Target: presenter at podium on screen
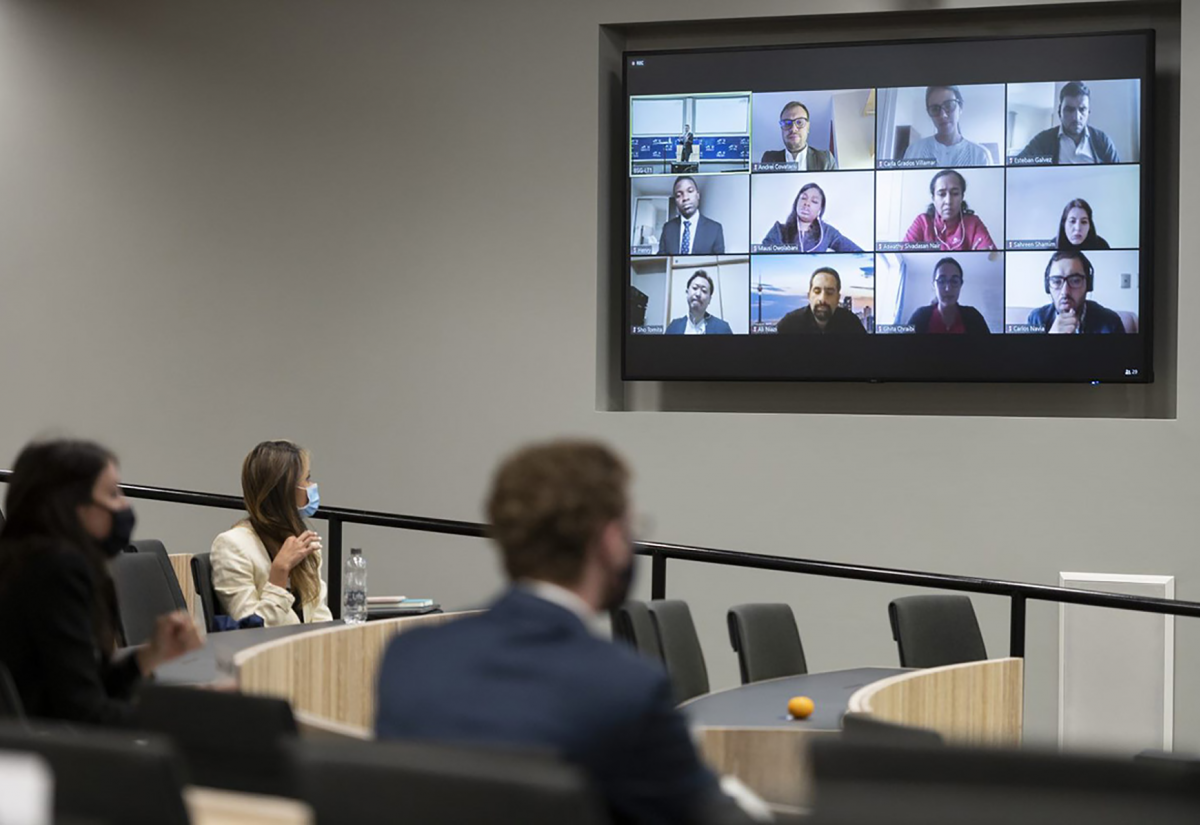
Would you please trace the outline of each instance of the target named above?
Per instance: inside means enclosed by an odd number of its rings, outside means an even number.
[[[327,586],[320,576],[322,543],[319,535],[308,527],[303,518],[313,516],[319,505],[318,487],[311,479],[309,452],[288,440],[260,442],[245,458],[242,469],[242,489],[248,517],[214,539],[211,552],[214,587],[225,613],[236,621],[257,614],[267,627],[333,620],[327,604]]]
[[[786,104],[780,113],[779,124],[784,149],[766,151],[762,156],[760,163],[797,163],[797,171],[828,171],[837,169],[837,162],[831,152],[814,148],[808,145],[808,138],[811,124],[809,110],[803,103],[793,101]]]
[[[841,281],[839,273],[831,267],[821,267],[814,271],[810,279],[810,287],[808,293],[808,306],[788,313],[777,323],[776,330],[778,334],[866,334],[866,330],[858,316],[852,311],[841,306]]]
[[[725,250],[722,224],[700,214],[701,194],[694,178],[686,175],[676,178],[672,188],[673,200],[679,215],[664,224],[659,243],[658,255],[700,255],[723,254]]]
[[[678,141],[679,162],[685,163],[690,161],[693,148],[694,136],[691,129],[690,124],[685,124]]]
[[[1072,334],[1091,333],[1095,334],[1126,333],[1123,321],[1117,313],[1091,300],[1086,300],[1086,295],[1094,288],[1094,270],[1092,264],[1082,251],[1060,251],[1053,252],[1045,272],[1044,281],[1045,291],[1052,296],[1052,302],[1029,313],[1028,324],[1041,326],[1050,334]]]
[[[1056,240],[1056,247],[1061,250],[1106,250],[1111,247],[1106,240],[1097,234],[1092,208],[1086,200],[1079,198],[1072,200],[1064,207]]]
[[[1080,81],[1072,81],[1064,85],[1059,95],[1058,113],[1060,121],[1060,127],[1052,127],[1035,135],[1020,153],[1020,157],[1052,157],[1055,164],[1111,164],[1120,162],[1119,152],[1110,137],[1100,130],[1088,125],[1090,114],[1090,88]]]
[[[926,211],[915,219],[904,237],[906,243],[936,243],[941,251],[993,250],[997,248],[982,220],[970,209],[965,200],[967,185],[965,177],[955,169],[937,171],[929,186],[931,202]]]
[[[917,140],[908,146],[903,156],[903,160],[934,160],[940,167],[963,166],[985,166],[993,164],[992,156],[984,147],[965,138],[962,134],[959,122],[964,106],[963,96],[958,86],[928,86],[925,93],[925,108],[935,130],[934,135]]]
[[[776,222],[764,238],[763,246],[790,246],[800,253],[833,252],[858,252],[862,249],[834,227],[823,220],[827,204],[825,191],[817,183],[808,183],[801,187],[794,201],[788,217],[782,222]]]
[[[670,335],[679,334],[692,335],[733,334],[729,324],[720,318],[713,316],[707,312],[714,289],[714,282],[705,270],[698,270],[687,280],[686,289],[689,312],[687,316],[673,319],[664,333]]]
[[[909,323],[916,333],[955,334],[963,333],[980,334],[991,334],[986,321],[980,312],[973,307],[959,304],[959,298],[964,281],[964,273],[961,265],[954,257],[946,257],[938,261],[934,268],[933,279],[935,299],[932,303],[917,309],[910,318]]]

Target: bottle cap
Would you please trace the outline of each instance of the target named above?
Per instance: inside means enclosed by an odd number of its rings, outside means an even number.
[[[359,548],[351,548],[351,555],[361,555],[363,549]]]

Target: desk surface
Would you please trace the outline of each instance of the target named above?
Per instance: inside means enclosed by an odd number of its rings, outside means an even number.
[[[233,657],[241,651],[258,644],[287,637],[343,625],[341,620],[332,622],[289,625],[278,627],[251,628],[208,634],[205,639],[205,646],[200,649],[161,666],[155,672],[157,682],[167,684],[207,684],[223,678],[233,678]]]
[[[692,727],[778,728],[783,727],[801,727],[814,730],[839,730],[842,716],[846,712],[850,698],[859,688],[875,681],[906,672],[902,669],[872,667],[785,677],[750,684],[697,697],[681,706]],[[788,699],[803,694],[812,699],[815,707],[813,715],[806,720],[792,720],[786,710]]]

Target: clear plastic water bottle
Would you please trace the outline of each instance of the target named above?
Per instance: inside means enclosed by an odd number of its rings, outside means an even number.
[[[343,605],[342,618],[346,624],[361,624],[367,620],[367,564],[360,548],[352,548],[350,557],[346,560],[343,581]]]

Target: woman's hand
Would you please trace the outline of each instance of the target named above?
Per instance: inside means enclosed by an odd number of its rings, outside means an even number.
[[[137,652],[139,667],[144,675],[148,675],[160,665],[201,647],[202,643],[193,619],[184,611],[176,611],[158,617],[154,634],[150,641],[139,648]]]
[[[285,541],[276,554],[271,566],[269,576],[269,582],[284,589],[288,589],[290,572],[310,555],[322,549],[321,537],[314,531],[308,530],[298,536],[290,537]]]

